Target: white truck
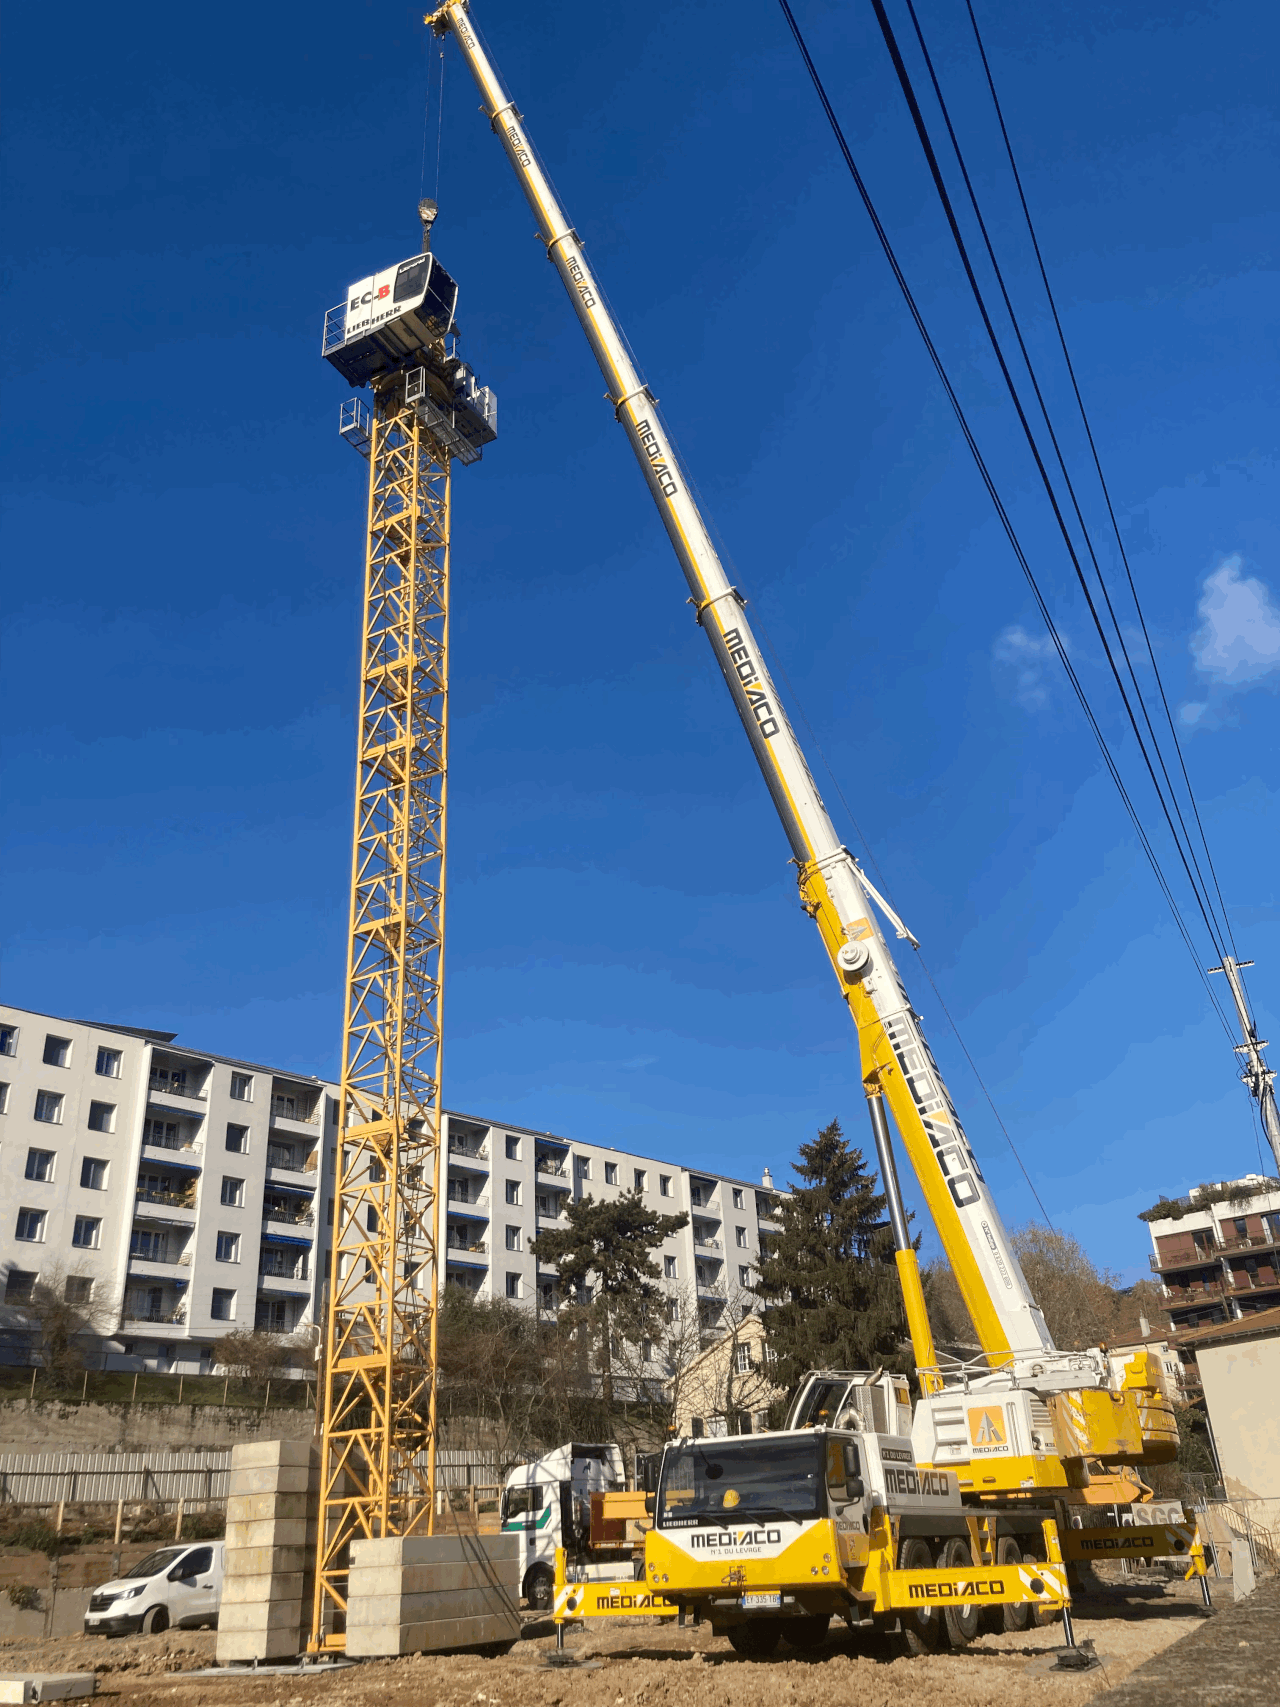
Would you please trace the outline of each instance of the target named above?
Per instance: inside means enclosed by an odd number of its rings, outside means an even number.
[[[149,1554],[127,1574],[93,1589],[84,1620],[84,1634],[117,1636],[141,1633],[155,1634],[171,1628],[217,1627],[224,1568],[224,1542],[217,1541],[169,1545]]]
[[[611,1549],[602,1554],[591,1546],[591,1495],[624,1491],[626,1484],[624,1461],[618,1445],[567,1443],[536,1461],[516,1466],[507,1477],[501,1497],[502,1532],[520,1535],[520,1589],[532,1610],[547,1611],[553,1606],[556,1549],[564,1548],[590,1579],[596,1573],[604,1581],[617,1575],[619,1552]],[[629,1557],[629,1546],[620,1550]]]

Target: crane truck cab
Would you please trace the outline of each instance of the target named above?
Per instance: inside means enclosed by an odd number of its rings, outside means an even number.
[[[532,1610],[549,1611],[554,1597],[556,1549],[562,1549],[584,1579],[610,1580],[618,1570],[618,1551],[592,1557],[591,1538],[591,1495],[624,1491],[627,1484],[622,1453],[616,1444],[568,1443],[534,1462],[519,1465],[509,1472],[501,1496],[501,1530],[520,1536],[519,1572],[522,1592]]]

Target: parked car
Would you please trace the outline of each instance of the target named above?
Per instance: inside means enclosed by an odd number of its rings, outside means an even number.
[[[94,1588],[84,1620],[84,1633],[114,1636],[140,1633],[158,1633],[170,1627],[193,1628],[205,1625],[216,1627],[223,1579],[224,1546],[223,1542],[169,1545],[150,1554],[126,1575]]]

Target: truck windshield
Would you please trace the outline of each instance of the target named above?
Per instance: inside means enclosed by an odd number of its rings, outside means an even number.
[[[121,1573],[121,1580],[139,1580],[157,1575],[167,1570],[189,1549],[181,1545],[158,1550],[149,1555],[128,1571]]]
[[[824,1461],[819,1437],[768,1440],[767,1436],[728,1444],[705,1438],[667,1449],[663,1462],[656,1517],[658,1528],[688,1527],[703,1523],[772,1518],[808,1519],[819,1515]]]

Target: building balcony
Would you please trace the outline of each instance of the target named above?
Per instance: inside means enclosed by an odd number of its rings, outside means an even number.
[[[562,1205],[556,1199],[539,1199],[536,1204],[535,1209],[536,1218],[540,1221],[558,1221],[564,1218]]]
[[[472,1266],[488,1267],[488,1253],[487,1246],[484,1242],[469,1246],[450,1243],[446,1245],[446,1263],[450,1265],[460,1263]]]
[[[295,1275],[260,1272],[257,1278],[256,1289],[258,1293],[278,1297],[287,1297],[311,1299],[310,1279],[308,1275]]]
[[[276,1230],[286,1236],[299,1228],[313,1228],[315,1221],[314,1214],[309,1210],[301,1213],[289,1212],[269,1208],[263,1210],[262,1227],[264,1235],[269,1235]]]
[[[314,1153],[305,1157],[272,1146],[269,1150],[265,1175],[266,1180],[288,1185],[313,1194],[318,1184],[318,1174]]]
[[[182,1111],[200,1118],[204,1111],[194,1111],[189,1106],[191,1102],[207,1102],[206,1095],[189,1080],[175,1080],[169,1073],[152,1071],[148,1081],[148,1101],[158,1097],[175,1100]]]
[[[194,1222],[196,1207],[193,1194],[171,1192],[155,1189],[138,1189],[135,1195],[135,1217],[177,1221],[185,1224]]]
[[[693,1240],[695,1248],[699,1250],[721,1251],[723,1247],[719,1239],[712,1237],[701,1236],[695,1232]]]
[[[1226,1283],[1226,1291],[1235,1296],[1245,1296],[1255,1293],[1263,1293],[1280,1291],[1280,1275],[1272,1274],[1238,1277],[1233,1274]]]
[[[174,1278],[175,1272],[188,1270],[192,1260],[190,1251],[181,1254],[145,1255],[131,1254],[128,1261],[128,1276],[139,1281],[152,1278],[158,1281]]]
[[[1280,1237],[1270,1236],[1259,1234],[1225,1241],[1217,1248],[1224,1254],[1247,1252],[1274,1251],[1280,1249]]]
[[[1151,1254],[1148,1261],[1152,1271],[1160,1274],[1200,1268],[1216,1267],[1223,1247],[1215,1243],[1202,1250],[1198,1250],[1191,1254],[1177,1257],[1162,1256],[1158,1254]]]
[[[546,1155],[540,1153],[536,1157],[535,1165],[537,1174],[550,1178],[568,1178],[568,1171],[561,1157]],[[570,1189],[566,1183],[565,1190]]]
[[[705,1275],[697,1275],[696,1280],[696,1289],[700,1299],[713,1299],[723,1302],[724,1296],[723,1286],[719,1280]]]
[[[463,1212],[469,1208],[473,1210],[487,1210],[491,1202],[488,1193],[469,1190],[467,1180],[454,1181],[450,1179],[447,1183],[446,1200],[447,1213]]]
[[[486,1151],[450,1150],[447,1159],[447,1164],[450,1174],[454,1172],[487,1176],[490,1171]]]

